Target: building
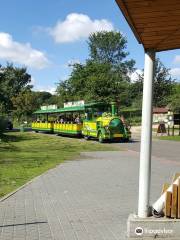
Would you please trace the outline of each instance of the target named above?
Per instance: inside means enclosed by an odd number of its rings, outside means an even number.
[[[170,113],[170,109],[166,107],[154,107],[153,110],[153,124],[158,124],[159,122],[163,122],[167,123],[168,121],[168,116]]]

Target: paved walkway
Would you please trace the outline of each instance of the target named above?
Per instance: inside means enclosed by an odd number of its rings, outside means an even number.
[[[65,163],[37,178],[31,183],[4,201],[0,203],[0,240],[53,240],[121,240],[125,239],[126,223],[128,215],[136,210],[137,204],[139,154],[132,151],[122,151],[120,152],[100,152],[83,154],[83,160],[71,161]],[[154,157],[152,163],[152,201],[156,200],[160,193],[162,183],[170,180],[173,173],[177,171],[180,167],[180,159],[169,158],[168,160],[163,157]]]

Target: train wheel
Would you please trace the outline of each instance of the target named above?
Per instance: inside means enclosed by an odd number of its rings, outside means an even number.
[[[89,136],[85,135],[84,134],[84,138],[85,140],[89,140],[91,138]]]

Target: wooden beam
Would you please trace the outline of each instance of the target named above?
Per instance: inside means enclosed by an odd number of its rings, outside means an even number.
[[[180,47],[180,28],[178,24],[180,21],[180,0],[143,0],[145,1],[139,0],[116,0],[117,3],[126,19],[128,23],[135,35],[139,43],[142,43],[146,51],[148,49],[153,49],[157,51],[162,51],[166,50],[179,49]]]
[[[170,184],[168,183],[164,183],[163,186],[162,190],[161,195],[169,188]]]
[[[142,43],[141,39],[135,27],[135,25],[129,13],[124,0],[116,0],[117,4],[121,10],[121,11],[129,25],[134,34],[137,39],[139,43]]]
[[[177,180],[178,177],[180,177],[180,173],[175,173],[172,180],[172,183]]]
[[[180,218],[180,180],[179,178],[178,185],[178,208],[177,217]]]
[[[173,218],[177,218],[177,202],[178,192],[178,188],[176,184],[173,184],[172,189],[172,201],[171,216]]]
[[[165,208],[164,213],[166,217],[171,217],[171,208],[172,194],[171,192],[166,192],[165,204]]]

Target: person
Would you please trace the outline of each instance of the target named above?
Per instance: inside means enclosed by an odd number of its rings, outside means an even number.
[[[78,124],[80,123],[80,120],[78,116],[75,118],[75,123]]]
[[[60,120],[61,125],[63,122],[64,124],[64,119],[62,117]]]
[[[125,119],[123,115],[122,114],[120,118],[123,124],[126,125],[126,123]]]

